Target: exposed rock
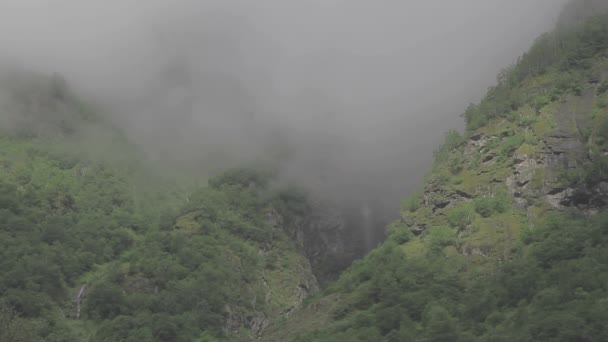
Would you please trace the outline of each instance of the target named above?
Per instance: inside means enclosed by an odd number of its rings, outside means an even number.
[[[268,327],[270,323],[270,321],[266,318],[264,314],[259,312],[256,312],[256,313],[249,317],[248,317],[247,321],[247,325],[251,331],[252,331],[254,336],[260,336],[264,329]]]
[[[232,336],[236,337],[238,341],[255,341],[269,325],[270,321],[263,312],[255,311],[244,316],[244,313],[240,310],[229,305],[225,305],[224,309],[226,317],[226,321],[224,327],[225,331]],[[246,328],[250,330],[251,333],[247,336],[241,336],[242,328]]]
[[[440,209],[443,209],[449,206],[451,203],[452,202],[446,199],[445,200],[437,202],[435,202],[433,206],[432,211],[435,212]]]
[[[242,325],[239,316],[235,315],[234,311],[230,305],[226,304],[224,307],[224,311],[226,315],[226,320],[224,326],[224,330],[228,332],[228,333],[232,335],[236,335],[241,328]]]
[[[544,167],[541,160],[540,164],[535,158],[527,155],[514,155],[514,171],[506,180],[506,184],[509,190],[513,193],[515,193],[522,190],[518,188],[526,188],[527,186],[532,180],[537,169]]]
[[[446,191],[441,185],[434,183],[429,183],[425,189],[423,195],[423,199],[424,205],[430,208],[434,212],[438,211],[438,210],[450,208],[461,202],[470,201],[473,197],[472,195],[460,190],[454,190]]]
[[[455,190],[455,194],[461,198],[463,200],[470,200],[474,197],[472,195],[460,190]]]
[[[364,235],[357,226],[349,222],[344,212],[325,202],[315,201],[311,205],[308,215],[297,222],[285,223],[285,228],[304,256],[309,260],[314,274],[321,283],[335,279],[340,272],[351,264],[353,260],[365,253],[365,246]]]
[[[563,204],[567,206],[572,206],[577,208],[586,213],[592,214],[598,212],[600,208],[604,208],[608,203],[608,182],[601,182],[593,187],[581,186],[573,190],[568,196],[563,199]]]
[[[421,225],[416,225],[410,226],[410,230],[411,230],[413,234],[418,235],[419,235],[426,230],[427,226],[423,224],[419,224]]]
[[[579,128],[583,123],[587,113],[591,110],[593,103],[593,93],[588,90],[580,97],[568,96],[562,101],[556,114],[555,119],[557,126],[556,130],[544,138],[544,142],[546,147],[546,152],[549,154],[551,167],[574,168],[580,165],[585,155],[584,143]]]
[[[284,223],[284,220],[282,216],[273,208],[269,208],[266,213],[266,220],[272,228],[277,229],[283,227]]]
[[[495,153],[491,153],[487,155],[482,159],[482,163],[488,163],[492,161],[498,155]]]
[[[482,248],[478,247],[471,248],[469,247],[464,247],[462,251],[463,255],[468,256],[477,255],[485,257],[488,257],[489,253],[488,251],[484,251]]]
[[[482,152],[484,147],[488,144],[488,142],[496,137],[487,137],[480,133],[476,133],[470,137],[465,146],[464,151],[464,155],[468,160],[472,160],[474,156]]]
[[[578,137],[566,134],[562,132],[558,132],[556,133],[544,138],[544,141],[548,148],[550,152],[556,155],[560,155],[566,153],[573,154],[573,152],[580,152],[584,150],[582,142],[580,141]]]
[[[301,249],[299,255],[289,257],[290,262],[288,271],[285,267],[268,268],[259,274],[256,280],[242,284],[240,290],[242,302],[249,305],[230,304],[224,305],[224,331],[236,341],[257,341],[273,320],[288,317],[301,308],[306,299],[319,291],[319,286],[316,278],[313,274],[310,262],[305,256],[305,246],[313,236],[311,231],[302,230],[310,218],[306,216],[300,217],[298,222],[291,222],[295,216],[284,216],[274,208],[266,208],[265,216],[266,222],[274,229],[292,233],[295,242]],[[270,258],[276,253],[274,244],[259,246],[258,252],[261,257]],[[322,230],[339,229],[329,223],[337,224],[339,220],[335,217],[331,221],[330,216],[323,216],[327,221],[320,221],[318,229]],[[229,256],[234,272],[238,273],[243,271],[240,260],[235,256]],[[319,233],[327,244],[332,243],[326,235]],[[333,251],[339,253],[339,247]],[[312,216],[312,211],[308,214]]]
[[[303,262],[293,274],[296,279],[282,279],[279,284],[275,281],[273,288],[267,279],[268,274],[264,271],[259,278],[264,294],[264,299],[259,299],[256,295],[255,285],[249,284],[242,288],[243,300],[248,300],[251,305],[249,308],[237,305],[226,305],[224,309],[225,319],[224,328],[225,332],[237,341],[253,341],[258,340],[270,323],[280,317],[286,318],[301,308],[305,299],[319,291],[317,280],[312,274],[309,263],[303,258]],[[288,304],[283,303],[277,306],[277,291],[284,291],[283,296],[291,291]],[[281,301],[285,301],[286,297],[281,297]],[[248,331],[246,335],[242,335],[244,331]],[[263,300],[263,305],[257,304]],[[278,284],[283,288],[277,288]]]
[[[562,209],[568,207],[575,207],[586,213],[592,213],[608,204],[608,182],[601,182],[593,186],[581,186],[577,188],[565,186],[558,179],[557,175],[565,170],[576,170],[580,165],[580,155],[573,158],[572,150],[561,153],[545,152],[535,158],[520,155],[514,156],[515,165],[513,173],[506,178],[505,183],[510,193],[514,196],[516,205],[524,210],[527,205],[525,198],[542,197],[547,204],[556,209]],[[534,179],[535,173],[541,171],[544,176],[542,179]],[[534,182],[543,182],[534,187],[530,184]],[[571,146],[578,146],[576,143]]]
[[[510,193],[514,196],[517,206],[524,209],[528,206],[526,198],[540,197],[550,206],[557,209],[575,207],[586,213],[593,213],[608,204],[608,182],[604,182],[591,186],[583,186],[576,188],[565,186],[559,179],[560,173],[569,172],[575,172],[583,167],[588,158],[583,137],[579,130],[587,124],[587,114],[593,107],[593,101],[594,87],[585,90],[581,96],[568,96],[561,102],[555,117],[557,128],[552,132],[543,138],[540,152],[534,155],[518,154],[513,156],[514,164],[514,172],[505,179],[505,183]]]
[[[474,133],[468,138],[472,141],[475,142],[482,140],[481,139],[485,137],[484,136],[482,133],[478,132]]]
[[[568,201],[566,199],[573,193],[573,189],[567,188],[557,192],[551,192],[544,196],[544,199],[546,203],[555,208],[563,208]]]

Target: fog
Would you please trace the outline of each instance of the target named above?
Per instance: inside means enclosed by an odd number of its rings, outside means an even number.
[[[348,208],[370,208],[379,222],[396,216],[400,200],[419,187],[446,129],[462,129],[461,114],[468,103],[479,100],[500,70],[516,60],[532,43],[535,37],[552,27],[565,0],[162,0],[0,0],[0,49],[3,62],[49,73],[58,72],[65,76],[77,92],[108,107],[113,120],[125,130],[132,141],[142,146],[150,158],[172,169],[188,170],[205,177],[227,167],[250,163],[270,163],[279,170],[280,178],[302,184],[319,196],[328,198]]]

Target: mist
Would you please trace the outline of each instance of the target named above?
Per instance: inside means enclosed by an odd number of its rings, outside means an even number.
[[[0,0],[0,34],[1,62],[22,68],[65,75],[74,90],[108,108],[113,121],[154,160],[171,169],[182,169],[205,177],[226,168],[253,163],[267,163],[278,169],[281,179],[307,187],[313,193],[348,208],[363,208],[374,213],[375,221],[383,223],[397,216],[400,200],[418,188],[447,129],[462,129],[461,114],[468,103],[479,100],[500,70],[515,61],[541,33],[551,29],[565,0],[289,0],[170,0],[89,0]]]

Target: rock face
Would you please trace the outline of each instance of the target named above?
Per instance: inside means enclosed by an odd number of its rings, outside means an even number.
[[[591,182],[587,176],[590,165],[594,164],[597,158],[605,158],[607,153],[603,151],[593,151],[593,117],[597,107],[599,82],[591,82],[582,86],[579,94],[565,94],[540,111],[529,107],[519,109],[517,116],[534,119],[527,121],[513,119],[496,121],[470,134],[467,139],[449,151],[435,171],[427,178],[424,190],[420,196],[420,210],[403,211],[401,222],[416,236],[424,235],[431,227],[444,224],[445,219],[452,209],[479,198],[496,196],[496,191],[506,189],[516,207],[524,212],[541,208],[552,210],[575,209],[582,213],[591,215],[608,206],[608,176],[594,178]],[[599,73],[598,79],[603,79],[603,73]],[[466,253],[484,255],[474,251]]]
[[[245,310],[241,307],[226,305],[224,309],[226,318],[224,330],[238,341],[257,341],[271,322],[283,318],[287,318],[302,307],[305,299],[318,292],[319,288],[316,279],[312,274],[310,266],[306,260],[302,259],[300,264],[288,275],[278,277],[272,272],[263,272],[259,278],[262,288],[263,297],[258,298],[260,291],[256,291],[256,285],[248,286],[244,291],[253,309]],[[280,307],[280,311],[273,310]]]
[[[323,201],[312,201],[308,215],[286,227],[302,253],[310,263],[314,274],[322,284],[337,278],[340,272],[349,266],[353,260],[362,255],[365,251],[364,235],[357,226],[350,222],[345,212],[330,204]]]
[[[225,321],[223,330],[236,341],[256,341],[273,321],[287,318],[301,308],[305,299],[319,291],[318,282],[312,271],[311,264],[302,251],[298,252],[291,247],[287,247],[273,244],[261,246],[258,252],[264,260],[278,259],[277,265],[263,269],[256,277],[255,281],[240,285],[242,301],[246,304],[226,304],[224,308]],[[274,208],[266,208],[265,218],[270,227],[277,233],[284,231],[289,233],[292,228],[292,224]],[[234,272],[239,272],[241,268],[237,267]],[[299,241],[294,241],[299,245]]]
[[[297,214],[282,212],[276,208],[271,207],[266,209],[265,214],[266,223],[277,233],[287,233],[296,250],[287,254],[285,246],[276,245],[276,243],[260,246],[259,253],[265,260],[276,260],[277,266],[268,267],[259,274],[255,282],[243,285],[241,290],[242,298],[250,305],[226,305],[224,309],[225,317],[224,331],[238,341],[253,341],[258,339],[272,322],[282,318],[287,318],[300,309],[306,299],[319,291],[319,282],[323,283],[335,279],[343,269],[347,268],[355,258],[365,253],[364,238],[349,221],[348,213],[332,205],[320,200],[310,200],[306,210]]]
[[[523,208],[527,207],[526,198],[539,197],[550,206],[557,209],[575,207],[586,213],[591,214],[606,206],[608,199],[607,183],[603,181],[588,185],[570,185],[563,177],[582,178],[582,168],[589,159],[581,129],[588,125],[587,119],[593,107],[595,88],[590,86],[580,97],[568,96],[562,100],[555,115],[556,128],[542,138],[540,151],[528,154],[517,154],[513,156],[514,172],[506,178],[506,185],[519,207]]]

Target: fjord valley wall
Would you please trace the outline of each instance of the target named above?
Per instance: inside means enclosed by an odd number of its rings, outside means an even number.
[[[388,241],[345,271],[337,281],[290,319],[276,323],[268,329],[265,341],[322,341],[484,341],[488,340],[521,341],[600,341],[608,339],[608,331],[602,322],[608,315],[606,308],[608,269],[608,211],[608,15],[588,12],[583,16],[562,16],[577,19],[560,24],[557,29],[538,38],[533,47],[512,66],[503,71],[480,103],[469,105],[463,116],[467,124],[466,133],[448,132],[444,144],[435,152],[435,162],[420,191],[403,202],[400,219],[388,226]]]
[[[0,341],[130,341],[255,340],[273,320],[292,315],[307,298],[318,291],[320,282],[327,282],[364,252],[361,234],[352,231],[342,213],[326,204],[313,202],[302,189],[276,184],[272,172],[254,169],[234,169],[212,178],[204,186],[178,173],[168,173],[153,162],[121,131],[108,122],[102,110],[82,101],[61,77],[18,71],[2,74],[0,85],[0,229],[1,234],[0,291]]]
[[[608,295],[608,79],[608,15],[601,15],[605,1],[571,1],[554,32],[543,35],[517,63],[505,69],[483,100],[468,107],[463,115],[467,128],[463,134],[451,130],[434,156],[434,163],[419,191],[402,203],[399,219],[388,225],[386,241],[372,249],[380,239],[368,230],[376,226],[374,203],[336,205],[316,199],[301,188],[277,182],[275,173],[262,168],[233,168],[211,177],[180,173],[178,165],[157,165],[129,136],[108,120],[104,109],[82,100],[61,77],[19,71],[2,73],[0,83],[0,341],[491,341],[608,341],[606,299]],[[349,265],[370,249],[369,255]]]

